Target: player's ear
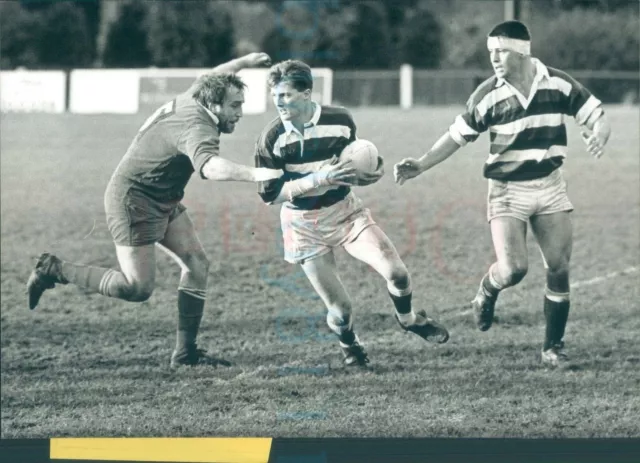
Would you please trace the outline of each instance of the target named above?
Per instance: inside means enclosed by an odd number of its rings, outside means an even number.
[[[214,108],[214,113],[219,113],[221,110],[221,105],[217,104],[215,106],[214,104],[213,110]]]

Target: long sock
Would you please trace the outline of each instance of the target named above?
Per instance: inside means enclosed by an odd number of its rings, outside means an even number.
[[[481,286],[485,294],[489,297],[497,297],[500,291],[504,289],[504,286],[499,283],[494,276],[496,263],[494,263],[490,268],[483,278],[481,282]]]
[[[63,283],[71,283],[87,291],[101,294],[110,297],[129,300],[132,293],[131,286],[122,272],[112,269],[79,264],[63,261],[61,272],[62,270]]]
[[[179,288],[178,293],[178,323],[176,347],[179,348],[195,344],[201,321],[203,316],[206,293],[206,290],[191,288]]]
[[[407,325],[415,322],[415,314],[412,310],[412,288],[410,283],[406,288],[402,289],[396,288],[390,281],[387,285],[388,292],[391,299],[394,304],[397,315],[401,323]]]
[[[570,308],[570,292],[560,293],[552,291],[547,288],[545,292],[544,303],[544,312],[546,321],[545,338],[543,349],[545,350],[562,341],[564,334]]]
[[[346,345],[351,345],[356,338],[353,329],[351,314],[344,314],[338,317],[329,313],[327,315],[327,323],[330,329],[337,335],[340,342]]]

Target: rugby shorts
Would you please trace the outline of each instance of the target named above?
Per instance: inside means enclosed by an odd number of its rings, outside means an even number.
[[[107,226],[116,244],[126,246],[141,246],[155,243],[164,239],[169,223],[176,219],[187,208],[179,201],[168,203],[159,202],[142,193],[132,190],[115,188],[110,186],[107,190],[104,198]]]
[[[285,204],[281,209],[281,225],[283,236],[284,258],[287,262],[295,264],[304,262],[331,252],[334,248],[339,247],[354,241],[364,229],[375,224],[369,209],[363,207],[361,200],[350,192],[344,199],[330,206],[313,210],[302,210],[290,208]]]
[[[562,173],[561,169],[557,169],[547,176],[539,179],[520,181],[506,181],[489,179],[487,206],[487,218],[489,222],[493,219],[499,217],[512,217],[527,223],[532,216],[574,211],[573,206],[567,195],[567,184]]]

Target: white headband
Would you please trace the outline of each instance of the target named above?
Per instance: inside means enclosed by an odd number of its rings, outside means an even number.
[[[488,37],[487,42],[487,46],[489,50],[496,49],[503,49],[513,51],[523,55],[530,56],[530,41],[499,36],[494,37]]]

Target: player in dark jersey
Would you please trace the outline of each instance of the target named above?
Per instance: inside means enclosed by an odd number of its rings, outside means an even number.
[[[466,111],[458,117],[447,131],[420,160],[408,158],[393,166],[396,181],[401,184],[442,162],[462,146],[477,139],[480,133],[490,130],[490,155],[484,166],[484,176],[489,179],[487,218],[490,224],[497,259],[483,279],[472,305],[478,329],[485,331],[491,327],[495,305],[499,292],[520,282],[526,274],[528,265],[526,234],[529,221],[539,244],[547,270],[544,304],[546,331],[541,354],[542,362],[554,367],[570,366],[563,339],[570,306],[569,264],[572,247],[572,227],[570,213],[573,209],[560,168],[567,154],[565,115],[573,116],[578,124],[592,132],[583,134],[588,150],[595,158],[599,158],[610,135],[610,127],[600,103],[586,88],[562,71],[548,67],[530,55],[530,35],[526,25],[517,21],[508,21],[498,25],[490,32],[487,43],[495,75],[482,83],[469,99]]]
[[[72,283],[89,291],[128,301],[138,302],[147,300],[155,289],[156,247],[165,251],[183,268],[178,291],[178,322],[176,347],[171,358],[171,366],[194,365],[205,357],[203,349],[197,349],[196,340],[205,302],[209,261],[195,231],[193,223],[181,202],[185,187],[194,172],[201,178],[222,181],[256,182],[281,177],[282,171],[240,165],[219,156],[220,134],[233,132],[242,115],[245,85],[235,73],[244,68],[268,65],[270,57],[263,53],[253,53],[213,68],[212,72],[198,78],[189,89],[161,107],[143,124],[109,181],[104,198],[107,224],[113,237],[121,270],[96,267],[64,261],[47,252],[41,255],[27,285],[29,308],[35,308],[43,292],[57,284]]]
[[[336,162],[337,157],[348,144],[356,139],[356,126],[350,114],[345,108],[321,105],[311,100],[313,82],[310,67],[301,61],[289,60],[271,67],[268,86],[280,115],[264,129],[257,144],[255,158],[257,166],[285,171],[281,178],[262,182],[259,187],[260,196],[267,204],[281,204],[281,226],[283,231],[285,260],[294,264],[300,264],[310,282],[326,306],[328,326],[338,337],[345,365],[366,366],[368,357],[353,329],[352,304],[340,280],[333,251],[341,246],[352,256],[370,265],[386,280],[389,293],[396,309],[396,318],[404,330],[412,332],[429,341],[445,343],[449,336],[447,330],[426,315],[424,310],[414,312],[411,305],[412,290],[409,272],[388,237],[373,220],[369,211],[349,188],[354,185],[369,185],[379,180],[384,173],[382,157],[375,173],[356,177],[354,169],[347,163]]]

